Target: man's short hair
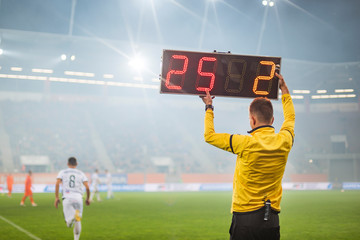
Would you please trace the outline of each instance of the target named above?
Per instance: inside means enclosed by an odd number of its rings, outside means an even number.
[[[72,166],[77,166],[77,161],[75,157],[70,157],[68,160],[68,164]]]
[[[251,114],[256,116],[258,121],[265,123],[271,123],[273,116],[273,107],[271,102],[269,99],[262,97],[257,97],[259,98],[255,98],[250,105],[250,109],[249,110]]]

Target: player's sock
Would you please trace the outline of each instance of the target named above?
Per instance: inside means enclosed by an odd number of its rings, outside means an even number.
[[[30,200],[33,207],[34,205],[34,207],[38,205],[34,202],[32,195],[31,197],[30,195]]]
[[[75,221],[75,219],[73,219],[69,221],[66,221],[66,224],[68,228],[72,227]]]
[[[79,210],[75,210],[75,220],[79,222],[81,221],[80,211]]]
[[[20,204],[21,206],[25,206],[24,202],[26,198],[26,196],[23,196],[23,197]]]
[[[74,240],[79,240],[81,231],[81,223],[80,221],[76,221],[74,225]]]
[[[67,221],[66,222],[67,227],[69,228],[73,227],[73,226],[75,222],[75,216],[74,214],[74,218],[70,219]]]

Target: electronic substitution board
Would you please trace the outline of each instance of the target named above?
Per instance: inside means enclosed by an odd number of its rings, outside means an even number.
[[[160,93],[181,94],[204,95],[206,90],[209,90],[211,95],[216,96],[244,97],[249,98],[255,98],[260,96],[274,99],[278,99],[278,79],[275,75],[275,71],[280,72],[281,57],[276,57],[241,55],[236,55],[228,53],[211,52],[213,53],[170,50],[163,50],[162,63],[162,70],[160,78]]]

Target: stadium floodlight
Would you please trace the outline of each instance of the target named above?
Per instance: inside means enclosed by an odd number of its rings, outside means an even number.
[[[129,65],[134,69],[138,71],[139,71],[143,70],[146,66],[146,64],[145,60],[142,56],[138,55],[136,56],[129,61]]]
[[[354,92],[354,89],[335,89],[335,91],[334,89],[335,93],[343,93],[350,92]]]
[[[61,56],[61,60],[64,61],[68,58],[67,57],[66,54],[62,54]]]
[[[103,74],[103,78],[111,79],[115,77],[114,76],[113,74]]]
[[[76,57],[75,55],[71,55],[70,60],[73,61],[77,58]]]
[[[314,95],[310,97],[313,99],[328,99],[345,98],[355,98],[356,96],[356,94],[337,94],[339,95],[334,94],[332,95]]]
[[[94,73],[84,72],[67,71],[64,71],[65,76],[66,75],[75,76],[90,77],[94,77],[95,75]]]
[[[32,72],[37,73],[51,73],[49,74],[53,73],[53,70],[51,69],[34,69],[36,68],[32,69]]]
[[[291,95],[292,99],[304,99],[304,96],[300,95],[292,95],[292,97]]]
[[[262,3],[263,6],[267,6],[272,7],[275,5],[275,2],[271,0],[263,0]]]
[[[327,93],[327,90],[317,90],[318,95],[319,94],[322,94]]]
[[[310,90],[293,90],[293,93],[296,94],[309,94],[310,92]]]
[[[20,67],[11,67],[10,70],[13,71],[21,72],[23,69]]]
[[[1,56],[4,52],[3,49],[0,48],[0,54]]]

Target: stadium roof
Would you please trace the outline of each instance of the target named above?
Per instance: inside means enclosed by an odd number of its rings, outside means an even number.
[[[203,0],[199,1],[187,0],[135,0],[131,1],[111,0],[102,1],[94,0],[55,0],[51,1],[41,0],[1,0],[0,5],[0,28],[35,32],[52,33],[68,36],[81,36],[100,39],[107,39],[130,42],[133,47],[140,47],[145,43],[157,44],[179,48],[203,50],[211,50],[215,49],[245,54],[281,56],[285,58],[325,62],[347,62],[360,61],[360,50],[358,43],[360,32],[358,25],[360,18],[358,12],[360,8],[360,0],[319,0],[315,1],[291,0],[274,0],[274,7],[263,6],[260,0]],[[6,45],[7,38],[0,43]]]
[[[320,90],[327,90],[326,94],[331,94],[337,89],[353,89],[351,93],[357,96],[360,89],[360,49],[357,44],[360,37],[359,21],[360,0],[339,1],[335,0],[306,1],[302,0],[276,0],[273,7],[265,6],[258,0],[134,0],[130,1],[124,0],[55,0],[51,1],[41,0],[1,0],[0,5],[0,48],[3,52],[0,56],[0,78],[9,80],[2,81],[1,90],[18,89],[18,83],[10,80],[16,79],[41,80],[76,82],[80,78],[83,83],[100,85],[106,81],[121,85],[128,84],[148,88],[157,88],[161,54],[163,49],[181,49],[193,51],[230,51],[236,54],[279,56],[283,57],[282,72],[293,89],[308,90],[313,94]],[[146,70],[131,69],[130,63],[135,61],[140,55]],[[61,61],[62,55],[67,57],[66,61]],[[50,71],[46,73],[38,71]]]

